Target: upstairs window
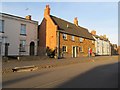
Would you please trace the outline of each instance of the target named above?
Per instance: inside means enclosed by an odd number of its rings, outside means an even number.
[[[62,49],[63,52],[67,52],[67,47],[65,46],[63,46]]]
[[[73,42],[75,39],[73,35],[71,39],[72,39]]]
[[[79,41],[82,42],[83,42],[83,38],[79,38]]]
[[[26,40],[20,40],[20,52],[25,52]]]
[[[4,32],[4,20],[0,20],[0,32]]]
[[[67,34],[64,34],[63,32],[63,39],[67,40],[65,39],[67,39]]]
[[[26,25],[25,24],[21,24],[21,28],[20,33],[22,35],[26,35]]]

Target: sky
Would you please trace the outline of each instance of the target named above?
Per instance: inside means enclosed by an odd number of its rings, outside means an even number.
[[[106,35],[113,44],[118,44],[118,3],[116,2],[2,2],[2,9],[0,9],[0,11],[5,13],[14,15],[22,17],[24,17],[27,15],[32,15],[32,19],[39,22],[39,24],[40,24],[44,16],[44,10],[46,5],[49,4],[51,9],[50,14],[68,21],[73,23],[73,19],[76,17],[78,18],[78,22],[79,26],[85,27],[86,28],[90,31],[92,30],[96,30],[97,34],[98,35],[102,35],[106,34]]]

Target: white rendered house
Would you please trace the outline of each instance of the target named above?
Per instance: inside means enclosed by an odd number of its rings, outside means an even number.
[[[37,55],[37,36],[38,22],[36,21],[31,20],[31,16],[29,15],[25,17],[27,18],[24,18],[8,14],[2,13],[0,13],[0,56],[11,56],[28,55]]]
[[[92,30],[94,31],[91,31],[91,35],[92,33],[94,40],[95,38],[95,50],[96,48],[95,53],[97,55],[111,55],[111,48],[110,41],[109,41],[107,37],[106,39],[106,35],[100,36],[96,35],[96,31]]]

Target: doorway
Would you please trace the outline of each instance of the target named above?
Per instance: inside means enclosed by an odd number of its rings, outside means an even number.
[[[8,49],[9,43],[5,43],[5,55],[7,58],[8,54]]]
[[[34,54],[35,43],[33,42],[31,42],[30,45],[30,55],[33,56]]]
[[[75,46],[73,46],[72,49],[72,57],[76,57],[77,56],[76,53],[77,55],[77,50]]]

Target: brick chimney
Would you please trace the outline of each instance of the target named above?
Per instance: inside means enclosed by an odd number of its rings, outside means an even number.
[[[78,20],[76,16],[74,19],[74,23],[77,27],[78,25]]]
[[[44,10],[44,16],[49,15],[50,15],[50,10],[49,5],[46,5],[46,8]]]
[[[31,15],[27,15],[25,18],[28,20],[31,20]]]
[[[96,31],[94,30],[92,30],[91,33],[92,35],[96,35]]]

